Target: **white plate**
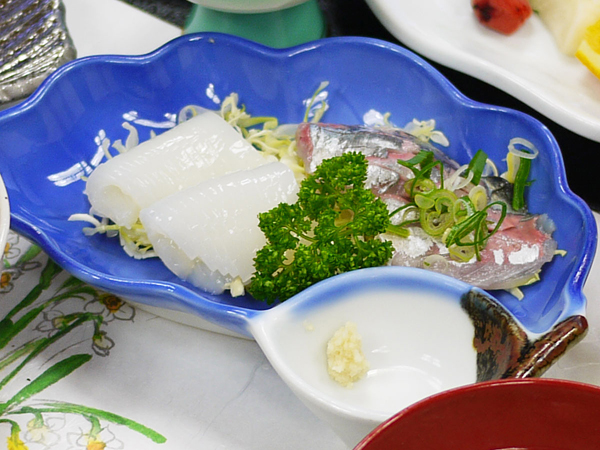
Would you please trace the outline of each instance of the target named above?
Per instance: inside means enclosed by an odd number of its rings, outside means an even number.
[[[476,19],[469,0],[366,0],[374,13],[385,27],[406,46],[434,61],[482,80],[514,96],[562,126],[589,139],[600,142],[600,81],[574,57],[569,57],[559,52],[551,35],[535,14],[514,35],[506,36],[485,28]]]

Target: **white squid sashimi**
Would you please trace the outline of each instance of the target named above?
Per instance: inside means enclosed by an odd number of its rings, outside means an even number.
[[[227,284],[238,278],[246,285],[254,272],[253,260],[257,251],[265,245],[266,239],[258,226],[258,214],[269,210],[281,203],[294,203],[297,197],[298,185],[291,169],[281,162],[273,162],[253,169],[243,170],[206,181],[165,198],[140,211],[140,220],[157,254],[168,268],[178,276],[207,291],[215,294],[223,292]]]
[[[95,215],[107,217],[118,225],[129,228],[135,224],[142,209],[165,197],[202,181],[239,170],[252,168],[269,162],[266,158],[249,144],[239,133],[217,114],[205,109],[200,114],[153,138],[109,160],[94,170],[87,181],[86,192]]]

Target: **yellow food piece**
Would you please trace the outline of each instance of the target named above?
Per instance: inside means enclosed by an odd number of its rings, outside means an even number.
[[[509,152],[506,159],[507,165],[507,172],[501,175],[510,183],[514,183],[518,169],[520,158],[516,155],[510,152]]]
[[[328,373],[333,380],[345,387],[350,388],[368,372],[369,365],[362,351],[362,340],[358,333],[356,324],[352,322],[348,322],[337,330],[327,344],[327,353]]]
[[[531,7],[536,12],[552,34],[560,51],[570,56],[574,56],[583,39],[587,28],[593,24],[600,20],[600,0],[530,0]]]
[[[586,29],[585,35],[575,55],[587,68],[599,78],[600,78],[600,20]]]

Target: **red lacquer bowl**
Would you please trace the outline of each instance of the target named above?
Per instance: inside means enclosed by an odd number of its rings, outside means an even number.
[[[454,389],[427,398],[403,410],[375,429],[357,446],[355,450],[576,450],[600,450],[600,388],[586,384],[554,379],[533,378],[484,382]]]

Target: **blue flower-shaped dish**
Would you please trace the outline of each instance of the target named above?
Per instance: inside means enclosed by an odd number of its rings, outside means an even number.
[[[268,308],[250,297],[233,298],[228,295],[209,295],[176,278],[159,260],[135,260],[125,255],[117,240],[102,235],[90,237],[83,235],[81,222],[68,222],[70,215],[88,211],[89,207],[82,179],[98,162],[100,140],[106,135],[113,141],[128,135],[121,125],[125,118],[140,130],[140,139],[148,139],[151,128],[156,132],[172,124],[172,117],[185,105],[196,104],[217,110],[219,100],[235,91],[252,115],[278,116],[280,123],[297,123],[303,119],[306,100],[323,80],[329,81],[327,122],[357,125],[369,109],[390,113],[394,123],[402,125],[414,119],[433,119],[451,142],[445,153],[463,164],[483,148],[503,172],[508,141],[515,136],[530,140],[541,151],[530,176],[535,180],[526,197],[531,212],[548,214],[557,224],[556,238],[559,248],[567,252],[544,267],[540,282],[524,288],[525,299],[520,301],[506,292],[492,293],[531,333],[544,333],[571,316],[584,315],[586,302],[582,289],[596,249],[596,226],[590,210],[567,186],[561,154],[555,139],[541,123],[523,113],[474,102],[464,97],[439,73],[419,57],[395,45],[377,40],[360,38],[330,38],[287,49],[273,49],[221,34],[196,34],[175,39],[151,54],[140,56],[96,56],[75,60],[56,71],[28,100],[0,114],[0,168],[11,202],[12,228],[38,243],[57,263],[82,280],[124,298],[153,307],[189,313],[233,332],[248,335],[244,320],[238,319],[249,311]]]

